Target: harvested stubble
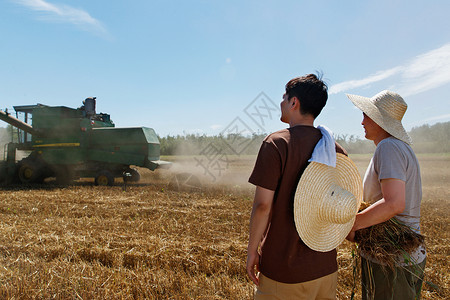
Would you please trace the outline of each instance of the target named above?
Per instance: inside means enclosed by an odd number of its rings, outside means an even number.
[[[244,184],[245,180],[241,180],[240,186],[235,182],[230,186],[211,185],[200,192],[187,193],[167,190],[163,172],[143,172],[143,184],[130,184],[125,193],[120,185],[110,188],[93,187],[91,182],[79,182],[73,186],[62,188],[48,184],[30,189],[22,187],[0,190],[0,299],[239,299],[252,299],[254,285],[250,283],[245,273],[245,263],[249,219],[253,197],[253,188]],[[447,184],[450,172],[450,160],[431,160],[421,165],[424,185],[424,200],[422,204],[422,230],[427,239],[427,253],[426,280],[435,283],[439,290],[425,284],[422,294],[423,299],[450,299],[449,282],[450,229],[448,225],[448,201],[450,194]],[[339,274],[338,281],[338,299],[350,299],[353,282],[353,271],[352,244],[346,241],[338,249]],[[248,175],[254,162],[253,158],[248,161],[248,170],[239,165],[238,175],[243,178]],[[370,157],[365,157],[361,164],[356,161],[363,173]],[[437,167],[441,173],[439,178],[434,171]],[[360,297],[359,283],[356,298]]]
[[[251,201],[226,194],[214,195],[165,191],[157,187],[129,187],[125,193],[120,187],[104,188],[85,186],[76,186],[68,188],[0,191],[2,199],[0,206],[1,217],[0,254],[0,299],[52,298],[113,299],[139,299],[143,298],[164,299],[218,299],[249,298],[253,288],[247,282],[243,262],[245,261],[248,217],[246,211],[250,211]]]

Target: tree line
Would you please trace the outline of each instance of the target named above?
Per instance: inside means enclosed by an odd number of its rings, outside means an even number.
[[[266,134],[262,134],[250,136],[239,136],[233,135],[225,136],[221,135],[215,136],[210,136],[195,134],[182,135],[159,137],[161,148],[161,155],[197,155],[202,154],[209,148],[221,149],[224,154],[233,154],[256,155]],[[412,147],[416,153],[446,153],[450,152],[450,122],[433,124],[432,126],[427,124],[413,128],[408,132],[413,140]],[[336,141],[346,149],[351,154],[356,154],[373,153],[375,146],[372,141],[353,135],[344,135],[335,136]],[[239,144],[243,146],[235,146]]]
[[[159,136],[161,151],[161,155],[211,155],[215,154],[236,155],[256,155],[266,134],[255,134],[251,136],[245,136],[237,134],[211,136],[195,134],[186,134],[188,135],[165,136],[163,137]],[[450,122],[433,124],[432,126],[427,124],[413,128],[409,133],[413,141],[412,147],[416,153],[446,153],[450,152]],[[344,147],[350,154],[367,153],[372,153],[375,148],[373,142],[354,135],[344,135],[335,136],[336,141]],[[0,155],[2,155],[3,149],[5,144],[11,141],[11,127],[9,124],[7,128],[0,128]]]
[[[257,155],[262,142],[266,136],[266,134],[255,135],[251,136],[210,136],[195,134],[189,134],[187,135],[180,135],[163,137],[159,136],[161,155],[204,155],[210,153],[216,149],[219,149],[221,153],[228,155],[238,154],[239,155]],[[375,147],[372,141],[366,140],[353,135],[339,135],[335,137],[337,142],[347,150],[350,154],[365,153],[372,153]],[[239,142],[235,142],[238,138]]]

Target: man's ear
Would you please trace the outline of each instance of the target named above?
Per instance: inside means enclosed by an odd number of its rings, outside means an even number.
[[[292,100],[291,104],[291,108],[295,110],[299,109],[300,102],[299,101],[297,97],[293,97]]]

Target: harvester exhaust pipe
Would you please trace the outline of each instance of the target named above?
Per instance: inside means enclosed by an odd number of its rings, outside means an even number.
[[[96,114],[96,97],[88,97],[90,98],[86,98],[83,102],[86,114],[89,117],[95,116]]]
[[[0,119],[13,126],[24,131],[33,135],[37,133],[33,128],[32,126],[14,117],[13,117],[8,113],[4,112],[0,110]]]

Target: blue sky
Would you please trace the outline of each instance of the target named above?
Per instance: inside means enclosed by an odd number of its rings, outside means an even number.
[[[12,106],[39,103],[55,106],[79,107],[86,97],[97,96],[97,112],[109,113],[117,127],[144,126],[154,128],[159,135],[195,133],[212,135],[226,132],[232,124],[252,132],[270,132],[287,127],[278,120],[278,111],[265,111],[273,115],[262,124],[245,113],[258,106],[263,96],[266,105],[271,99],[277,109],[288,79],[321,70],[329,86],[329,102],[315,124],[324,124],[337,134],[353,134],[362,136],[361,114],[346,97],[345,93],[357,94],[370,97],[382,90],[389,89],[400,93],[409,105],[403,122],[407,130],[425,123],[447,122],[450,118],[450,1],[235,1],[149,1],[126,1],[2,0],[0,6],[0,108],[12,110]]]

